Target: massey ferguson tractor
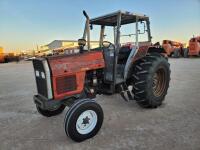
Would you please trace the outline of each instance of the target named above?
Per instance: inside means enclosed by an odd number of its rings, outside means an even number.
[[[69,108],[65,116],[64,123],[64,127],[66,135],[76,142],[81,142],[96,135],[102,125],[104,117],[102,107],[96,102],[95,97],[100,94],[110,95],[119,93],[126,102],[134,100],[142,107],[147,108],[156,108],[161,105],[166,96],[169,85],[170,77],[170,68],[165,50],[161,46],[151,44],[151,37],[149,17],[145,15],[119,11],[93,19],[90,19],[86,12],[84,10],[83,13],[86,18],[85,28],[82,38],[78,40],[79,48],[79,53],[59,56],[51,56],[43,58],[38,58],[33,61],[34,70],[38,94],[34,96],[34,100],[37,109],[40,114],[47,117],[58,115],[68,106]],[[94,27],[99,29],[99,47],[91,49],[90,45],[92,32]],[[124,26],[129,27],[130,36],[132,41],[123,41],[122,30],[121,30]],[[146,35],[146,41],[139,41],[141,34]],[[104,39],[110,34],[110,41]]]
[[[182,57],[186,57],[187,49],[185,49],[183,44],[182,43],[169,40],[163,40],[162,46],[165,50],[168,56],[171,57],[178,58],[182,56]]]

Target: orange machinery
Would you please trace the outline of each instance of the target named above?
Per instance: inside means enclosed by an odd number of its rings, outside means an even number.
[[[171,56],[177,58],[181,56],[184,56],[184,49],[185,51],[183,43],[178,42],[169,40],[163,40],[162,46],[165,50],[168,56]]]
[[[19,61],[20,57],[19,56],[15,56],[14,53],[0,53],[0,63],[6,63],[15,61]]]
[[[0,63],[3,63],[5,60],[4,56],[3,49],[4,48],[0,47]]]
[[[4,56],[4,54],[2,53],[0,53],[0,63],[3,63],[5,61]]]
[[[191,56],[199,56],[200,54],[200,36],[196,36],[198,37],[194,37],[189,40],[189,48],[188,55]]]

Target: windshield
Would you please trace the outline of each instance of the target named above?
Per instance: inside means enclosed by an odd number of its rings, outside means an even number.
[[[120,45],[132,44],[135,45],[136,39],[136,23],[129,23],[131,24],[122,25],[120,29]],[[91,49],[93,49],[99,47],[100,44],[101,29],[101,25],[90,25],[90,31]],[[110,26],[105,26],[103,36],[103,41],[108,41],[114,44],[115,44],[116,32],[116,27]],[[149,41],[148,38],[148,33],[146,27],[146,22],[139,22],[138,25],[138,41],[142,42],[146,42]],[[93,45],[92,42],[94,43],[95,41],[96,43],[98,42],[99,44],[97,44]],[[87,45],[86,46],[87,48]]]
[[[112,43],[114,43],[114,28],[109,26],[106,26],[104,31],[103,40],[104,41],[108,41]],[[90,31],[91,41],[98,41],[99,43],[101,31],[101,26],[99,25],[93,25],[92,29]]]

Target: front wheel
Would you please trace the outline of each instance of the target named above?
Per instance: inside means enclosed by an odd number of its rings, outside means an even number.
[[[166,58],[165,59],[162,55],[155,53],[154,54],[150,54],[143,58],[137,62],[136,63],[133,74],[133,90],[134,98],[139,105],[143,107],[150,108],[155,108],[161,105],[167,93],[168,87],[169,87],[170,75],[170,66]]]
[[[68,137],[77,142],[80,142],[85,140],[91,138],[97,134],[101,127],[103,122],[103,111],[100,105],[93,100],[89,99],[82,99],[84,100],[79,100],[74,103],[69,109],[66,114],[64,122],[64,125],[65,131]]]

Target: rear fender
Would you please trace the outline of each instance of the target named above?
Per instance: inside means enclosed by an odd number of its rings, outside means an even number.
[[[129,56],[125,66],[124,73],[124,80],[128,79],[130,76],[130,72],[132,71],[130,71],[132,67],[137,60],[141,59],[147,55],[147,53],[159,53],[163,55],[165,57],[167,57],[167,53],[166,53],[165,49],[159,46],[158,47],[156,46],[142,46],[137,50],[136,48],[134,51],[134,48]]]
[[[127,79],[129,75],[128,75],[130,71],[129,71],[132,67],[133,63],[137,60],[142,58],[146,56],[149,46],[139,46],[141,47],[137,48],[134,47],[131,52],[127,60],[124,71],[124,80],[125,80]]]

